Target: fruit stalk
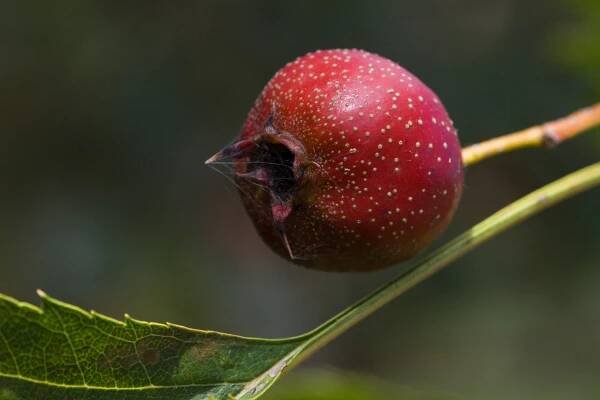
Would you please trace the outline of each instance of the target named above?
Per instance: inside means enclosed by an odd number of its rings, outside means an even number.
[[[295,365],[380,308],[402,294],[447,266],[461,256],[511,227],[520,223],[539,212],[579,193],[600,185],[600,161],[568,175],[545,186],[516,201],[492,215],[419,261],[414,263],[403,273],[395,279],[376,290],[311,332],[306,335],[310,338],[303,347],[300,355],[293,361]]]
[[[479,143],[466,147],[462,150],[463,164],[467,166],[474,164],[482,160],[504,153],[523,148],[534,147],[553,147],[593,127],[600,125],[600,102],[576,111],[566,116],[556,120],[501,136]]]

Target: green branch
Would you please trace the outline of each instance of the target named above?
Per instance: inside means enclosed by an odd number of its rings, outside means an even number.
[[[539,189],[516,201],[487,218],[429,255],[425,259],[415,262],[402,274],[395,279],[381,287],[339,314],[315,330],[305,335],[309,338],[305,343],[299,356],[294,360],[295,364],[325,345],[341,334],[397,297],[442,269],[466,253],[502,232],[553,205],[584,191],[600,185],[600,162],[574,172]]]

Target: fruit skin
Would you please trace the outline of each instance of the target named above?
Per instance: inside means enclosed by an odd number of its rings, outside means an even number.
[[[252,108],[238,138],[206,162],[230,162],[245,207],[261,237],[276,252],[292,262],[311,268],[333,271],[366,271],[382,268],[412,257],[436,238],[448,225],[460,200],[463,184],[463,169],[460,144],[453,124],[435,93],[409,72],[390,60],[362,50],[333,49],[317,51],[300,57],[279,70],[267,84]]]

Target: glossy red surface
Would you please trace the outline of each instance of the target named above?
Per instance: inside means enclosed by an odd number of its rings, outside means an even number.
[[[286,65],[269,81],[250,112],[238,139],[260,140],[267,126],[274,128],[275,134],[286,133],[297,139],[296,160],[301,159],[294,168],[298,186],[291,199],[285,203],[293,208],[285,220],[283,228],[295,262],[310,267],[328,270],[367,270],[380,268],[411,257],[428,244],[447,226],[459,202],[463,183],[463,170],[460,144],[453,124],[436,94],[413,75],[391,60],[360,50],[323,50],[303,56]],[[253,182],[238,178],[244,203],[260,234],[273,249],[286,258],[291,258],[280,231],[274,227],[272,213],[273,193]],[[242,161],[240,173],[249,167]]]

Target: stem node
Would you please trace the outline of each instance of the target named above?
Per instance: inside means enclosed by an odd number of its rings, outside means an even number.
[[[562,118],[512,133],[501,136],[479,143],[464,148],[462,153],[464,166],[468,166],[496,155],[527,147],[542,147],[551,148],[579,134],[596,126],[600,125],[600,102],[593,105],[574,112]]]

